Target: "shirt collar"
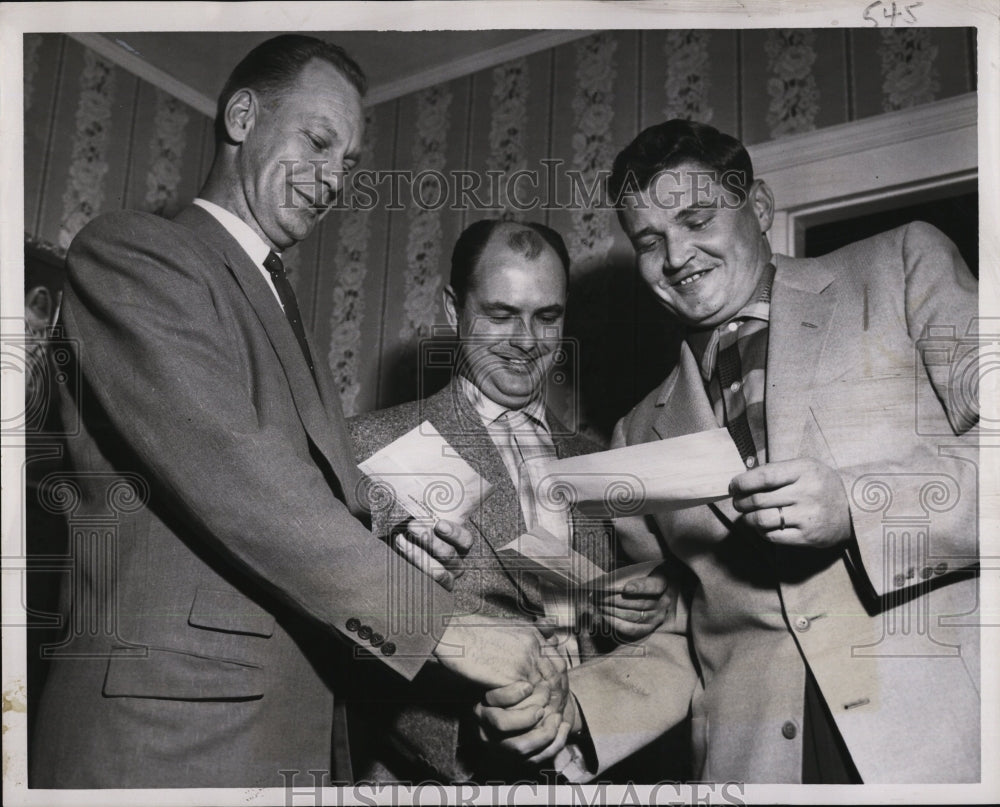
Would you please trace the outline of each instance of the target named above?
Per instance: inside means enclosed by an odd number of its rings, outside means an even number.
[[[545,408],[543,400],[537,397],[519,410],[512,410],[499,404],[488,397],[479,388],[463,375],[458,375],[458,381],[465,395],[485,425],[490,426],[496,423],[501,417],[509,412],[518,412],[526,415],[548,432],[549,428],[545,416]]]
[[[765,268],[750,299],[731,319],[711,330],[689,331],[685,338],[700,368],[703,378],[707,382],[711,377],[717,355],[720,332],[732,322],[748,319],[758,319],[768,324],[769,319],[771,292],[776,269],[773,263],[769,263]]]
[[[228,210],[210,201],[200,198],[194,198],[193,203],[203,208],[215,218],[240,245],[253,262],[258,266],[262,266],[264,261],[272,250],[256,232],[244,221]]]

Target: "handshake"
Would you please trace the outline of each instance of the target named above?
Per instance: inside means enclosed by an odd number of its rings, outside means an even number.
[[[582,731],[585,723],[570,689],[567,657],[544,621],[532,623],[515,620],[490,620],[477,616],[452,618],[433,653],[439,663],[455,674],[482,686],[487,691],[475,708],[481,740],[497,744],[537,764],[553,758],[564,747],[569,737]],[[655,571],[645,578],[631,580],[618,592],[596,592],[588,601],[592,624],[619,641],[633,641],[646,637],[665,621],[670,601],[666,577]],[[442,519],[432,528],[411,523],[406,531],[395,533],[394,546],[407,560],[450,590],[463,572],[463,559],[473,542],[466,527]]]

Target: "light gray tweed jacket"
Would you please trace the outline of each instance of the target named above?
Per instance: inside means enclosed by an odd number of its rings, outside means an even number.
[[[471,721],[473,705],[480,700],[483,693],[443,671],[438,665],[428,665],[411,684],[366,668],[351,699],[352,738],[355,769],[358,779],[372,781],[521,781],[538,777],[538,770],[501,754],[495,747],[484,753]],[[359,462],[427,419],[473,468],[493,486],[493,491],[468,521],[475,542],[466,557],[466,572],[456,581],[454,593],[457,612],[530,620],[543,612],[535,579],[517,569],[506,569],[494,551],[526,530],[516,491],[500,455],[458,383],[452,382],[439,392],[425,399],[352,418],[347,423]],[[614,567],[609,523],[573,514],[574,548],[606,570]],[[581,435],[568,435],[558,419],[547,413],[558,457],[574,456],[600,450],[600,446]],[[390,511],[373,509],[373,528],[378,535],[386,535],[393,525],[407,518],[399,506]],[[582,625],[579,637],[582,656],[595,653],[593,638]]]

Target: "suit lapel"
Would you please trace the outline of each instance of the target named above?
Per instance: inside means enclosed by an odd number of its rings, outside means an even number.
[[[496,560],[502,572],[527,603],[539,608],[542,601],[537,583],[533,577],[518,570],[510,570],[497,553],[497,549],[515,539],[527,529],[521,509],[519,497],[504,463],[488,432],[457,381],[454,380],[441,391],[426,400],[424,415],[482,477],[492,485],[492,493],[469,518]]]
[[[340,482],[345,500],[353,512],[358,512],[355,485],[357,470],[349,460],[351,451],[338,395],[323,363],[316,363],[316,380],[311,374],[289,323],[261,272],[238,243],[213,216],[200,207],[192,205],[177,214],[177,221],[193,230],[217,253],[240,287],[257,316],[284,370],[299,417],[310,438],[327,460]]]
[[[719,428],[718,423],[705,390],[697,363],[686,342],[681,345],[678,364],[670,375],[656,404],[658,412],[652,424],[652,429],[660,439],[664,439]]]
[[[776,255],[776,272],[772,293],[766,377],[767,392],[765,404],[768,440],[768,459],[772,461],[790,459],[797,455],[809,408],[807,391],[812,389],[816,369],[821,363],[823,350],[830,332],[830,323],[839,301],[833,283],[835,276],[826,270],[811,271],[813,264],[802,260],[796,268],[791,259]]]
[[[662,439],[716,429],[719,425],[707,394],[698,365],[686,341],[681,347],[678,365],[670,376],[656,405],[659,410],[651,429]],[[715,516],[733,523],[740,515],[732,506],[731,499],[724,499],[710,506]]]
[[[426,400],[424,416],[431,421],[442,435],[461,455],[492,487],[493,491],[470,518],[493,550],[518,536],[497,534],[497,527],[506,527],[512,524],[512,513],[518,514],[518,525],[523,532],[524,526],[517,494],[503,461],[489,434],[459,385],[454,380],[442,390]]]

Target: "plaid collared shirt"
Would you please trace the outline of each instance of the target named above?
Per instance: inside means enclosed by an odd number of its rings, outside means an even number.
[[[752,447],[742,446],[737,442],[746,465],[752,467],[765,462],[767,441],[765,410],[765,382],[771,290],[775,271],[773,264],[768,264],[750,301],[729,321],[710,331],[688,333],[687,340],[698,362],[703,379],[719,425],[731,427],[745,417],[753,443]],[[720,372],[719,356],[725,354],[734,358],[734,350],[739,360],[739,377],[729,378],[725,371]]]

